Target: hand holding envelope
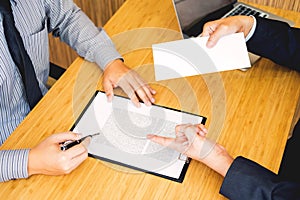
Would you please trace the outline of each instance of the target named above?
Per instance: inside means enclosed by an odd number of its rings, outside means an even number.
[[[177,78],[202,74],[212,73],[230,70],[247,68],[251,67],[251,65],[248,53],[244,36],[242,33],[236,33],[222,37],[213,48],[207,48],[206,45],[208,37],[199,37],[180,40],[156,44],[152,44],[154,63],[155,75],[156,81]]]

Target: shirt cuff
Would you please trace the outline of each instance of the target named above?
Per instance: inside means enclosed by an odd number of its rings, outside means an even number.
[[[245,37],[246,42],[252,37],[255,31],[257,22],[255,17],[254,16],[250,16],[253,18],[254,22],[252,27],[250,31],[246,37],[246,39]]]
[[[28,165],[29,149],[21,149],[17,150],[1,150],[0,153],[0,170],[1,168],[0,182],[2,182],[11,180],[24,178],[28,178]]]

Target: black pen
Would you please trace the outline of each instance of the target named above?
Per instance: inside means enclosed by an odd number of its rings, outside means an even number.
[[[74,146],[79,144],[86,139],[86,138],[95,136],[100,134],[99,132],[94,134],[88,135],[86,136],[81,138],[78,140],[77,140],[70,142],[66,142],[61,146],[61,150],[64,151],[65,151],[70,148]]]

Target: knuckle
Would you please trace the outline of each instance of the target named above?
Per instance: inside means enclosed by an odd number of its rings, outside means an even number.
[[[226,24],[221,24],[219,27],[219,29],[225,31],[229,29],[229,26]]]
[[[69,169],[65,171],[65,174],[70,174],[72,171],[73,170],[69,168]]]
[[[58,159],[57,164],[60,170],[63,174],[68,174],[70,171],[70,162],[67,156],[64,155],[62,156]]]
[[[186,127],[186,131],[190,131],[194,130],[193,126],[190,126],[190,125]]]
[[[88,154],[87,150],[84,154],[84,161],[87,157],[88,159]]]
[[[147,95],[146,94],[141,92],[142,93],[138,94],[141,99],[147,99]]]
[[[67,162],[69,163],[64,163],[61,167],[61,169],[62,173],[67,174],[69,174],[72,170],[71,163]]]
[[[61,155],[63,156],[60,156],[58,160],[60,164],[61,163],[65,163],[68,159],[66,155]]]

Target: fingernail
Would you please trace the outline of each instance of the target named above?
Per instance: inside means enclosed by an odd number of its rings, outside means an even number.
[[[154,135],[152,134],[147,134],[146,138],[147,136],[147,139],[150,139],[154,137]]]
[[[200,130],[206,133],[208,133],[208,131],[206,127],[202,124],[199,125]]]
[[[206,136],[206,133],[202,131],[200,131],[199,134],[204,137]]]
[[[214,42],[208,41],[206,45],[208,48],[212,48],[214,44],[212,43]]]
[[[78,140],[79,139],[83,137],[81,136],[84,134],[80,133],[76,133],[77,135]]]
[[[112,95],[107,95],[107,100],[108,102],[112,102]]]
[[[156,99],[152,98],[150,99],[153,104],[155,101],[155,100]]]

